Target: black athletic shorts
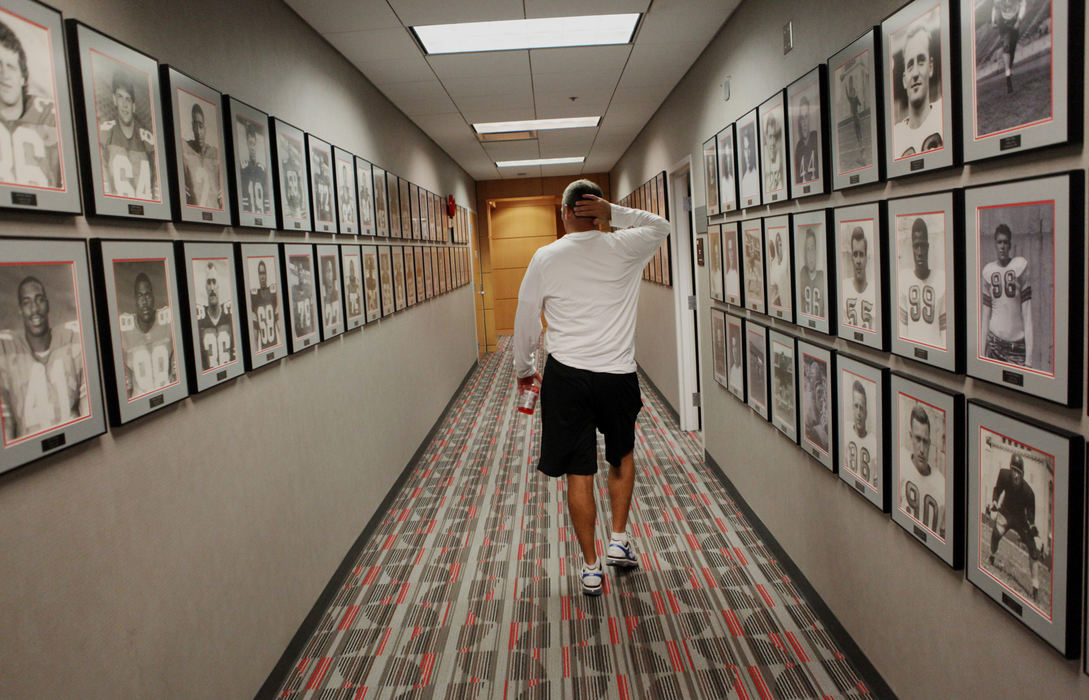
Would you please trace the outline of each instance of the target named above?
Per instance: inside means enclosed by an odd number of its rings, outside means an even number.
[[[602,373],[569,367],[549,355],[545,366],[540,396],[542,435],[538,470],[549,476],[558,477],[568,474],[593,475],[597,470],[596,430],[605,436],[605,458],[613,467],[619,466],[621,458],[633,451],[636,418],[643,405],[636,373],[618,374]]]

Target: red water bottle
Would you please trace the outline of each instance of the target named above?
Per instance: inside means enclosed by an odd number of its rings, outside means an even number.
[[[534,383],[530,383],[521,390],[517,407],[518,411],[524,414],[531,415],[535,412],[535,408],[538,400],[540,390],[538,385]]]

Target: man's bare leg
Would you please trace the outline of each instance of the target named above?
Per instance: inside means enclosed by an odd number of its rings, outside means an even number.
[[[567,474],[568,505],[569,512],[574,530],[584,556],[585,564],[592,565],[598,560],[594,544],[594,532],[596,521],[596,508],[593,491],[594,485],[594,475],[585,475]]]
[[[608,474],[608,490],[610,499],[612,516],[612,533],[625,533],[626,529],[634,485],[634,464],[633,453],[629,453],[622,458],[618,467],[610,466]]]

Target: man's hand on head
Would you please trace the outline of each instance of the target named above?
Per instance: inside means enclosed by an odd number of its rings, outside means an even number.
[[[611,218],[611,206],[609,202],[604,199],[591,194],[583,194],[582,199],[576,202],[574,209],[574,216],[588,218],[593,217],[597,226],[607,225]]]

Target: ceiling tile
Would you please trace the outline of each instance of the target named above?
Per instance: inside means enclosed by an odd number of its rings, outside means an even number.
[[[615,126],[626,127],[634,127],[638,130],[642,128],[657,109],[657,105],[650,103],[633,103],[611,108],[602,121],[601,128],[603,132]]]
[[[604,115],[608,104],[610,93],[594,93],[580,97],[574,101],[569,100],[570,93],[561,92],[553,93],[536,92],[534,96],[536,111],[536,119]]]
[[[489,121],[504,121],[509,119],[501,116],[495,117],[494,115],[519,111],[528,116],[510,117],[510,119],[533,119],[533,97],[527,89],[524,93],[475,97],[456,98],[455,102],[459,110],[463,112],[472,122]],[[483,114],[484,118],[469,117],[470,114],[476,115]]]
[[[533,159],[541,157],[537,141],[500,142],[484,143],[483,149],[493,161]]]
[[[541,166],[530,166],[532,167],[508,168],[499,168],[498,171],[501,179],[519,179],[541,177]]]
[[[455,99],[494,96],[500,97],[495,104],[502,107],[505,97],[509,96],[515,99],[526,97],[531,97],[531,86],[527,76],[521,75],[500,75],[496,76],[483,76],[459,78],[449,78],[442,81],[451,97]]]
[[[582,73],[588,69],[594,72],[612,72],[619,73],[623,68],[632,49],[631,45],[620,46],[576,47],[557,49],[536,49],[529,51],[530,59],[534,73],[567,73],[574,83],[577,83],[576,76],[580,78]]]
[[[610,94],[618,83],[620,76],[620,71],[602,72],[594,70],[559,73],[544,73],[534,70],[532,78],[534,91],[538,93],[564,93],[577,96],[588,95],[596,93]],[[572,79],[572,75],[578,75],[577,81]]]
[[[462,107],[461,112],[470,124],[483,122],[506,121],[516,121],[536,119],[532,105],[508,108],[498,108],[485,104],[478,107],[466,108]]]
[[[323,37],[352,62],[361,62],[379,60],[422,58],[421,52],[406,30],[401,27],[372,30],[328,33]]]
[[[465,121],[461,114],[456,112],[441,113],[421,115],[414,118],[415,123],[433,138],[437,140],[441,138],[469,138],[476,141],[471,128]]]
[[[444,94],[423,98],[413,97],[391,100],[406,115],[412,118],[422,115],[430,115],[447,113],[456,109],[449,97]]]
[[[528,18],[574,16],[597,14],[641,13],[646,11],[650,0],[595,0],[591,3],[584,0],[525,0],[525,13]]]
[[[594,141],[597,130],[592,128],[580,128],[576,129],[546,130],[538,132],[538,136],[542,157],[555,157],[571,155],[585,155]]]
[[[736,8],[740,0],[706,0],[699,2],[692,2],[688,0],[656,0],[650,12],[644,17],[637,36],[637,42],[666,43],[672,40],[702,41],[705,45],[718,31]]]
[[[676,84],[706,47],[706,42],[687,42],[675,41],[668,43],[637,43],[633,50],[621,82],[622,85],[633,85],[661,83],[669,83]]]
[[[285,0],[288,5],[319,33],[401,27],[400,22],[385,0]]]
[[[529,51],[509,51],[440,55],[430,56],[426,59],[432,66],[436,75],[442,79],[469,78],[487,76],[521,75],[527,78],[530,74]]]
[[[447,94],[439,80],[432,78],[431,80],[395,83],[386,84],[380,87],[381,91],[394,102],[421,100],[449,99]],[[447,111],[457,111],[452,109]]]
[[[443,0],[439,2],[432,0],[390,0],[390,4],[402,22],[407,26],[497,20],[521,19],[525,17],[522,0]]]
[[[539,166],[541,177],[549,177],[570,176],[574,181],[585,170],[584,163],[576,164],[550,165]]]

